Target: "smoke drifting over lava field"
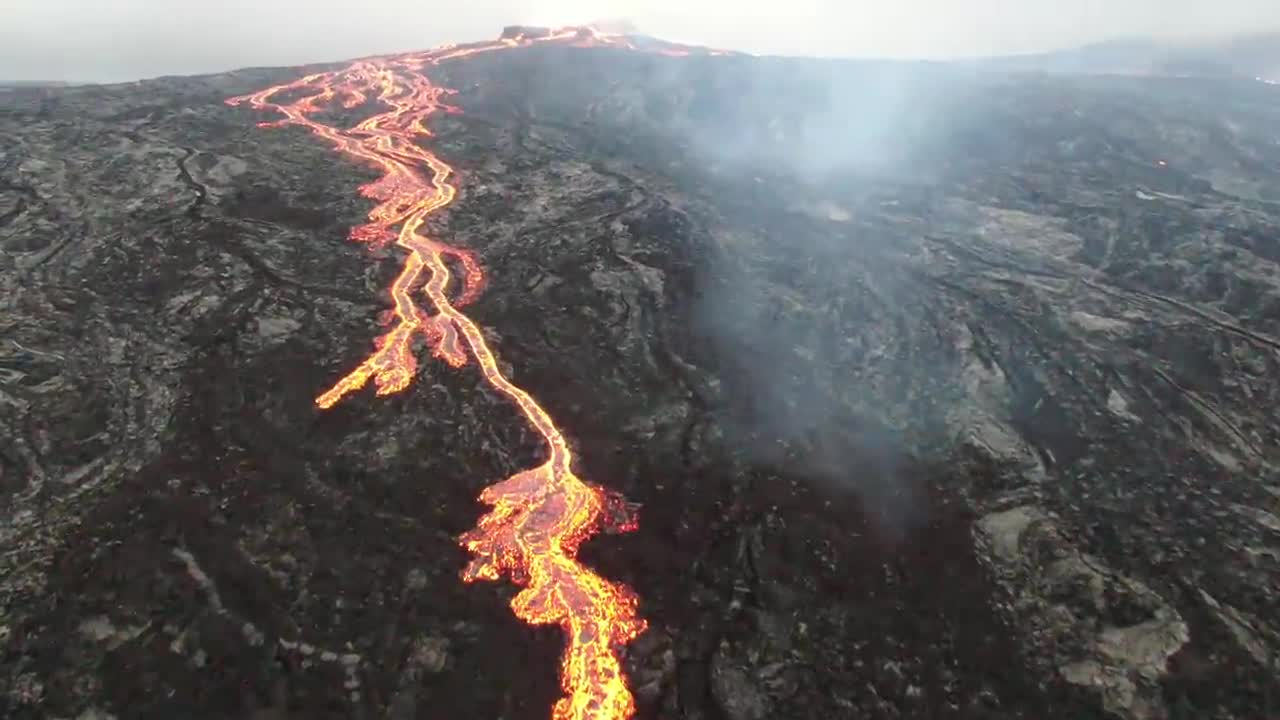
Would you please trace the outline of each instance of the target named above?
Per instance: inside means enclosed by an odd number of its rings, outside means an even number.
[[[829,61],[753,57],[582,31],[530,43],[542,31],[514,28],[492,43],[348,63],[72,88],[0,87],[0,641],[0,715],[17,718],[551,718],[641,717],[690,720],[792,718],[1268,718],[1280,714],[1280,379],[1280,87],[1246,78],[1088,76],[1023,72],[998,65]],[[557,676],[577,646],[604,674],[583,693]],[[307,119],[268,130],[273,102]],[[339,381],[371,367],[364,390]]]

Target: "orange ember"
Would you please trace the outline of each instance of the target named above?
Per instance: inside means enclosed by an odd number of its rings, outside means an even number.
[[[473,253],[421,234],[428,215],[452,203],[456,193],[450,165],[417,144],[416,138],[432,135],[425,122],[435,112],[458,112],[444,101],[454,91],[433,85],[424,72],[427,67],[471,55],[544,43],[635,48],[625,36],[574,27],[529,33],[517,27],[495,42],[445,46],[424,52],[359,60],[342,70],[318,73],[226,102],[279,112],[284,118],[261,126],[299,125],[332,143],[339,152],[378,167],[383,176],[359,189],[363,195],[379,202],[368,215],[369,222],[351,229],[351,240],[378,245],[392,241],[406,252],[403,268],[389,289],[394,304],[388,326],[367,359],[314,400],[324,410],[372,381],[379,396],[405,390],[417,374],[412,342],[421,333],[436,357],[457,368],[473,358],[491,387],[509,398],[546,442],[547,460],[484,490],[479,500],[492,507],[460,541],[475,557],[463,573],[464,581],[495,580],[505,573],[523,587],[511,604],[516,615],[528,624],[560,624],[567,636],[561,671],[563,694],[552,711],[554,720],[620,720],[633,716],[634,703],[623,674],[617,649],[644,631],[645,623],[636,614],[636,598],[628,588],[598,576],[575,559],[579,545],[603,527],[623,531],[635,528],[621,501],[574,475],[572,454],[561,430],[532,396],[504,376],[479,327],[459,309],[476,299],[485,277]],[[374,100],[387,109],[345,130],[316,120],[310,115],[336,103],[349,110]],[[463,269],[459,285],[452,286],[447,259],[454,259]],[[658,52],[686,56],[690,48],[672,46]],[[274,100],[286,92],[291,101]]]

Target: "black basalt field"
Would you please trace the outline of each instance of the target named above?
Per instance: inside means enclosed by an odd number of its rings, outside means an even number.
[[[639,717],[690,720],[877,718],[1280,718],[1280,87],[1247,79],[1045,75],[971,66],[656,55],[605,48],[544,47],[503,52],[432,70],[466,113],[434,119],[431,149],[458,169],[459,200],[432,218],[431,232],[477,252],[490,281],[470,312],[512,378],[535,395],[573,442],[582,475],[639,503],[639,530],[592,539],[580,556],[596,570],[635,589],[651,629],[625,651]],[[408,391],[376,400],[369,392],[321,414],[312,399],[366,356],[400,264],[394,248],[371,251],[346,239],[372,205],[354,190],[375,177],[300,128],[258,130],[261,114],[222,101],[313,71],[293,67],[105,86],[0,89],[0,716],[16,718],[546,718],[555,697],[559,630],[525,626],[509,614],[510,584],[463,585],[457,537],[476,522],[478,490],[539,460],[540,441],[474,371],[428,360]]]

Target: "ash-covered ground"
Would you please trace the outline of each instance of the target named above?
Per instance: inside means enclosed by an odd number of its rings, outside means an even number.
[[[640,503],[640,530],[591,540],[584,560],[638,590],[651,629],[626,652],[641,718],[744,720],[832,718],[1277,718],[1280,707],[1280,88],[1251,81],[1004,75],[937,66],[722,57],[672,58],[607,49],[543,48],[476,57],[433,72],[467,114],[436,119],[431,148],[459,169],[460,199],[434,218],[433,233],[480,253],[490,284],[472,311],[515,381],[534,393],[574,441],[580,475]],[[371,252],[345,238],[371,205],[354,190],[375,176],[300,129],[257,129],[264,116],[222,101],[305,73],[297,67],[99,87],[0,90],[0,714],[13,718],[547,718],[556,695],[560,630],[524,626],[509,614],[510,583],[462,585],[459,536],[480,514],[479,489],[539,460],[539,441],[475,371],[426,361],[409,390],[385,399],[366,394],[321,413],[311,400],[367,354],[400,262],[395,248]]]

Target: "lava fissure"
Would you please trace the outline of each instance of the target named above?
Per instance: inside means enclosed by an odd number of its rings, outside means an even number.
[[[572,454],[563,433],[533,397],[503,374],[479,327],[459,309],[474,300],[484,285],[484,274],[473,253],[420,234],[428,215],[450,204],[456,195],[451,166],[414,141],[432,135],[425,123],[436,112],[457,113],[459,109],[443,101],[454,91],[434,85],[424,72],[427,67],[476,54],[549,42],[579,47],[606,46],[637,49],[631,39],[586,28],[568,28],[549,31],[505,33],[498,41],[461,46],[449,45],[423,52],[357,60],[342,70],[318,73],[226,101],[278,112],[285,117],[259,126],[300,125],[333,144],[339,152],[380,168],[382,177],[359,188],[361,194],[379,202],[368,214],[369,222],[351,229],[351,240],[376,245],[392,242],[407,252],[402,270],[389,288],[393,307],[387,323],[390,329],[377,339],[371,355],[314,400],[324,410],[373,381],[378,396],[405,390],[418,370],[411,343],[421,333],[435,356],[457,368],[474,359],[488,384],[511,400],[547,445],[546,461],[483,490],[479,499],[492,508],[459,541],[474,557],[461,575],[465,581],[498,579],[504,572],[523,588],[512,601],[513,613],[529,624],[560,624],[567,637],[560,675],[563,694],[553,709],[553,720],[621,720],[634,715],[634,702],[623,675],[618,648],[646,629],[631,589],[602,578],[576,560],[578,545],[601,529],[623,532],[636,527],[629,505],[574,475]],[[352,110],[372,100],[389,108],[343,130],[310,117],[335,102]],[[447,259],[463,269],[459,293],[451,299],[452,279]],[[667,55],[689,55],[691,47],[667,45],[653,50]],[[300,98],[289,102],[273,100],[284,93]],[[419,304],[425,296],[434,315]]]

